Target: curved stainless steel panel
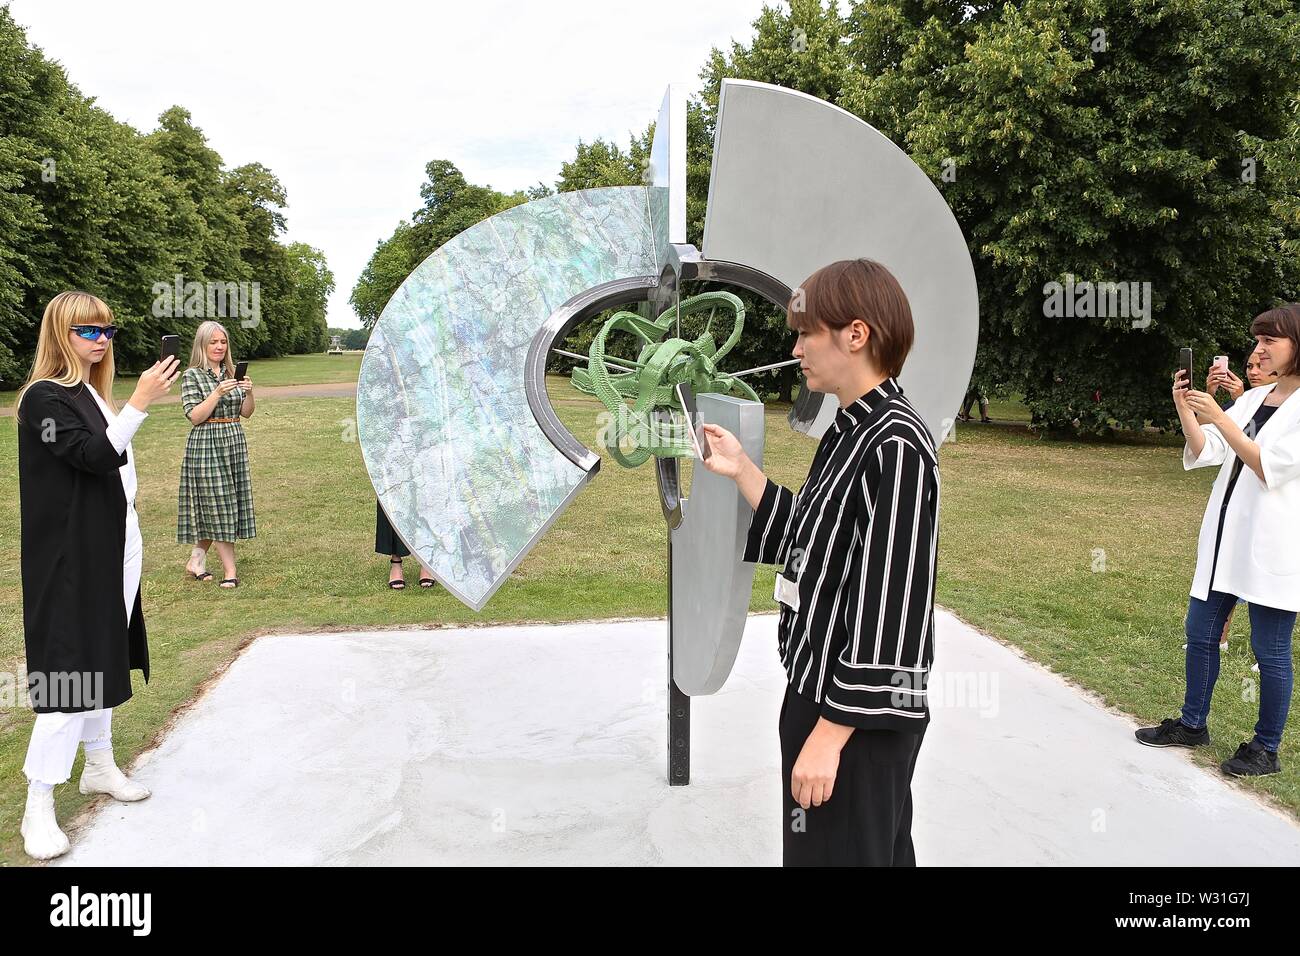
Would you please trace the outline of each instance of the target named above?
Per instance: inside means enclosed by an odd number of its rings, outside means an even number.
[[[600,456],[589,450],[563,425],[554,411],[545,387],[545,368],[550,351],[563,339],[574,325],[608,308],[647,299],[657,283],[653,276],[638,276],[611,281],[578,294],[552,313],[530,344],[525,363],[524,382],[527,401],[539,426],[552,444],[575,464],[593,474],[599,469]]]
[[[978,335],[978,294],[967,244],[949,207],[932,181],[901,149],[867,123],[840,108],[800,92],[757,82],[728,79],[722,81],[702,253],[706,260],[729,260],[769,274],[792,288],[822,266],[839,259],[870,257],[888,266],[908,295],[916,327],[916,341],[899,380],[938,441],[944,436],[969,383]],[[812,415],[808,399],[791,419],[794,427],[810,422],[811,434],[819,437],[839,405],[832,396],[823,396],[821,412]]]
[[[755,565],[742,560],[752,510],[731,479],[718,476],[696,461],[693,471],[689,496],[680,501],[681,519],[670,532],[672,664],[674,682],[684,693],[694,696],[714,693],[723,686],[738,652],[750,603]],[[707,392],[696,397],[701,420],[718,424],[735,434],[749,456],[761,467],[764,442],[764,407],[760,403]]]

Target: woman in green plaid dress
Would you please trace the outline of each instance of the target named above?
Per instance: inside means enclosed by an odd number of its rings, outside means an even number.
[[[225,328],[215,321],[206,321],[197,330],[190,365],[182,376],[181,401],[192,426],[182,464],[178,506],[178,542],[196,543],[186,569],[195,580],[212,579],[204,567],[207,549],[215,542],[225,572],[221,587],[232,588],[238,585],[233,541],[256,536],[247,444],[240,419],[250,417],[254,409],[251,379],[236,382]]]

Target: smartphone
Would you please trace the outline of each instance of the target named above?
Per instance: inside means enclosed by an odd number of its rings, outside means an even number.
[[[235,381],[242,381],[246,376],[249,363],[246,361],[236,363],[234,378]]]
[[[695,397],[692,387],[686,383],[678,383],[675,387],[689,426],[689,430],[696,457],[705,460],[711,456],[711,450],[699,416]]]
[[[180,339],[178,335],[163,335],[161,340],[160,361],[164,360],[169,356],[179,359]]]
[[[1186,378],[1185,388],[1191,388],[1193,380],[1192,375],[1192,367],[1193,357],[1191,348],[1180,348],[1179,366],[1185,372]]]
[[[1212,364],[1212,368],[1217,368],[1223,371],[1226,371],[1228,365],[1229,357],[1225,355],[1216,355]]]

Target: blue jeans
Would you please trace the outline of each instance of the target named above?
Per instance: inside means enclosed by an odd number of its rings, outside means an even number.
[[[1291,637],[1298,613],[1252,604],[1248,604],[1251,630],[1251,646],[1260,669],[1259,714],[1254,737],[1269,751],[1279,751],[1293,688]],[[1211,589],[1207,601],[1191,597],[1185,626],[1187,645],[1185,664],[1186,692],[1180,720],[1193,730],[1206,727],[1214,687],[1220,668],[1219,638],[1238,597]]]

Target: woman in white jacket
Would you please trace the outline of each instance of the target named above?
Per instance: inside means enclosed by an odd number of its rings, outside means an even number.
[[[1279,374],[1275,383],[1248,390],[1226,411],[1208,393],[1191,390],[1182,370],[1176,373],[1173,397],[1185,435],[1184,468],[1221,465],[1202,523],[1186,625],[1186,691],[1181,716],[1135,732],[1140,742],[1151,746],[1198,746],[1210,743],[1207,720],[1220,662],[1218,638],[1238,597],[1249,604],[1252,648],[1260,669],[1259,715],[1253,739],[1240,745],[1233,757],[1221,764],[1223,771],[1238,776],[1279,772],[1278,754],[1293,687],[1291,637],[1300,606],[1300,398],[1293,397],[1300,386],[1300,304],[1290,304],[1260,314],[1251,325],[1262,370]]]

